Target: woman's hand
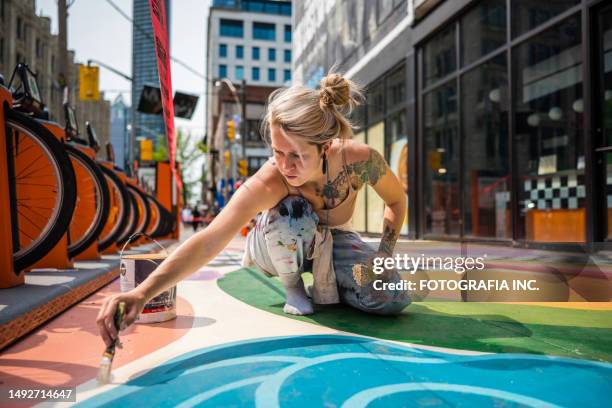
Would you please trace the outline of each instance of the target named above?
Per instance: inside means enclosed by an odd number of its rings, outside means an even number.
[[[143,310],[146,300],[143,294],[135,290],[128,292],[110,296],[106,298],[103,302],[97,317],[97,323],[100,334],[106,346],[109,347],[118,335],[118,331],[114,323],[115,312],[120,301],[125,303],[125,315],[122,321],[119,329],[122,330],[133,324],[139,313]]]

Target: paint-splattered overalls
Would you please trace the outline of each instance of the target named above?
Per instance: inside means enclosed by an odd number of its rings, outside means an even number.
[[[301,196],[289,195],[275,207],[258,215],[256,227],[248,234],[247,241],[248,258],[267,274],[278,276],[285,287],[294,286],[301,278],[301,272],[312,270],[312,261],[308,258],[319,221],[319,218],[308,201]],[[398,290],[374,290],[373,283],[358,285],[353,275],[353,265],[370,263],[376,251],[363,241],[356,232],[341,230],[332,228],[333,240],[333,262],[340,301],[365,312],[384,315],[394,315],[402,311],[411,301],[407,292]],[[396,271],[392,271],[384,281],[397,282],[401,279]]]

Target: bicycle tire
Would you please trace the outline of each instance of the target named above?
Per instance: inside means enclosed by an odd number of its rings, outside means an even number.
[[[147,200],[149,203],[151,214],[150,221],[146,231],[146,233],[152,237],[159,227],[161,220],[161,216],[159,208],[154,198],[149,194],[147,194]]]
[[[70,159],[63,146],[45,127],[30,117],[5,106],[5,125],[7,129],[7,140],[11,138],[11,146],[10,159],[14,165],[17,158],[20,141],[16,143],[13,139],[17,131],[17,137],[24,135],[29,138],[41,148],[43,152],[48,158],[54,172],[57,183],[56,188],[57,195],[51,215],[47,218],[47,222],[38,236],[30,242],[28,246],[24,247],[14,248],[13,257],[14,268],[16,273],[25,269],[44,257],[61,239],[68,229],[76,203],[76,179]],[[19,174],[15,174],[13,179],[8,181],[12,184],[11,190],[15,192],[15,196],[11,198],[11,205],[19,211],[20,204],[19,191]],[[35,198],[28,198],[29,201]]]
[[[142,233],[146,233],[147,228],[150,221],[151,213],[150,206],[145,193],[135,186],[128,184],[127,187],[136,194],[137,199],[138,199],[140,203],[138,206],[140,210],[141,206],[144,214],[140,217],[141,221],[137,225],[135,232]]]
[[[139,218],[139,211],[135,196],[135,194],[131,190],[126,188],[127,189],[130,203],[130,214],[126,225],[121,234],[117,240],[117,244],[121,245],[125,244],[131,236],[131,235],[135,233]]]
[[[106,180],[98,164],[88,156],[77,148],[66,143],[65,148],[72,160],[76,160],[83,168],[87,172],[88,176],[92,181],[96,192],[95,215],[92,221],[87,227],[84,234],[75,241],[71,233],[69,233],[69,240],[68,251],[70,257],[74,257],[80,254],[97,240],[105,225],[109,214],[110,198],[110,194]],[[78,212],[80,200],[84,200],[83,192],[79,192],[79,183],[80,179],[77,176],[77,204],[74,211],[71,226],[75,226],[75,218],[82,215]],[[75,169],[75,175],[77,174]]]
[[[121,179],[116,175],[114,171],[102,165],[100,168],[105,177],[107,182],[110,186],[109,191],[112,200],[117,199],[119,208],[117,216],[113,213],[112,220],[110,214],[104,229],[103,227],[102,235],[107,227],[110,227],[109,232],[100,237],[98,245],[100,251],[103,251],[115,243],[123,231],[122,227],[126,222],[129,216],[130,204],[127,189]],[[109,211],[114,211],[114,202],[109,205]],[[114,224],[109,225],[110,221]]]

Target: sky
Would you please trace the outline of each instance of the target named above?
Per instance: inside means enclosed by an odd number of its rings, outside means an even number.
[[[77,62],[86,63],[88,59],[95,59],[131,76],[131,49],[132,25],[105,0],[75,0],[68,11],[68,48],[74,50],[76,54],[75,58]],[[171,0],[171,25],[170,42],[171,54],[205,76],[206,36],[206,25],[210,0]],[[172,84],[174,89],[193,94],[199,94],[200,98],[195,112],[191,120],[175,118],[175,127],[184,129],[193,135],[201,136],[204,132],[204,80],[172,61]],[[100,89],[105,92],[105,99],[113,101],[120,92],[126,102],[131,103],[130,82],[106,69],[100,68]],[[36,13],[52,17],[52,32],[57,34],[57,0],[36,0]],[[132,17],[132,0],[111,0],[129,16]]]

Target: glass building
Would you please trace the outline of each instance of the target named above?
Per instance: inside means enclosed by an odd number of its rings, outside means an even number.
[[[154,46],[153,31],[151,20],[151,14],[148,0],[133,0],[132,69],[132,104],[133,108],[132,131],[132,145],[131,160],[135,159],[133,148],[136,138],[143,137],[156,141],[159,135],[165,135],[165,127],[162,115],[157,115],[138,112],[136,108],[144,85],[147,84],[159,87],[159,80],[157,68],[157,60]],[[166,18],[168,22],[168,31],[170,31],[171,12],[169,0],[165,0]]]
[[[302,42],[294,47],[295,78],[313,86],[335,62],[344,73],[366,85],[367,103],[353,117],[358,126],[356,137],[383,153],[407,191],[409,207],[404,234],[411,238],[493,242],[521,247],[559,248],[580,247],[589,249],[612,238],[612,4],[608,1],[584,0],[559,0],[401,1],[377,2],[337,0],[324,11],[325,17],[317,28],[317,13],[310,14],[307,6],[295,8],[296,26],[293,36]],[[361,194],[353,224],[363,232],[380,233],[383,206],[370,188]],[[325,21],[331,20],[342,27],[335,36]],[[328,32],[327,44],[322,44],[315,33]]]

